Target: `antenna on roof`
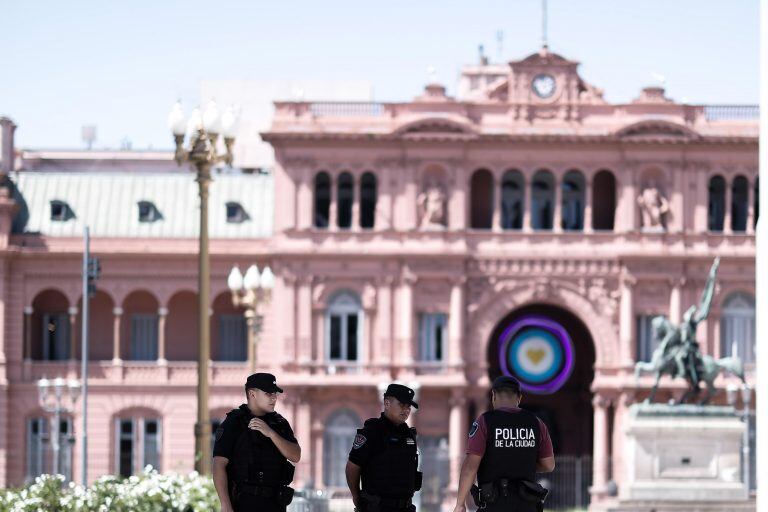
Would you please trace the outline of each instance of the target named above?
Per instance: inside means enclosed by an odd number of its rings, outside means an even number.
[[[484,45],[480,44],[478,48],[479,54],[479,62],[481,66],[487,65],[488,63],[488,59],[484,51]]]
[[[96,140],[96,125],[84,125],[81,129],[81,136],[82,140],[86,145],[88,150],[92,149],[94,141]]]
[[[499,63],[503,61],[503,49],[504,31],[500,29],[496,31],[496,35],[498,56]]]
[[[542,0],[542,47],[546,49],[548,48],[548,36],[547,32],[548,26],[547,1],[548,0]]]

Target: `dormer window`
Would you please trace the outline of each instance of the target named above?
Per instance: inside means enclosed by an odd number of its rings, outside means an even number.
[[[144,223],[151,223],[161,219],[162,215],[154,203],[147,201],[138,201],[138,218],[139,222]]]
[[[59,200],[53,200],[50,202],[51,208],[51,221],[66,221],[74,217],[74,213],[70,206],[65,201]]]
[[[240,223],[244,222],[250,218],[247,213],[241,204],[237,202],[226,202],[226,207],[227,223]]]

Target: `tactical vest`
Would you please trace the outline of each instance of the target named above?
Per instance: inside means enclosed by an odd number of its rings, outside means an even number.
[[[487,429],[486,449],[478,471],[478,481],[480,485],[490,482],[495,482],[503,478],[511,480],[525,479],[535,481],[535,470],[538,457],[538,450],[541,442],[538,419],[534,414],[524,410],[518,412],[498,411],[488,411],[483,414]]]
[[[227,413],[228,419],[236,421],[242,429],[235,443],[232,460],[228,464],[229,477],[235,482],[268,487],[275,487],[288,484],[293,480],[294,472],[294,466],[284,457],[271,440],[259,432],[248,428],[248,424],[251,418],[250,414],[240,408]],[[271,413],[262,418],[274,431],[285,438],[288,434],[288,423],[283,417],[275,413]]]
[[[373,455],[362,470],[362,490],[369,494],[390,498],[411,497],[416,489],[416,474],[418,466],[417,433],[415,428],[403,429],[389,428],[381,418],[372,418],[365,422],[366,429],[358,429],[358,434],[381,437],[381,450]]]

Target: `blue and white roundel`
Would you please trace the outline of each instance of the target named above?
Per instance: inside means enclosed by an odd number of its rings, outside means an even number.
[[[535,315],[526,315],[514,321],[504,329],[499,339],[499,364],[501,373],[515,377],[520,381],[523,390],[538,394],[550,394],[556,391],[567,381],[574,367],[574,350],[570,336],[562,325],[546,317]]]
[[[529,327],[515,337],[508,352],[509,366],[513,368],[514,372],[528,382],[535,383],[541,383],[549,380],[562,368],[563,353],[562,346],[552,333],[537,327]]]

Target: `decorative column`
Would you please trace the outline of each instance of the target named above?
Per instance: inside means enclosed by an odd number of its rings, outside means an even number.
[[[323,424],[319,421],[311,421],[311,452],[310,450],[312,461],[312,478],[315,484],[315,487],[319,487],[323,480],[323,472],[322,472],[324,460],[323,453]]]
[[[301,486],[305,486],[311,479],[311,468],[310,461],[312,452],[311,451],[311,417],[310,404],[307,396],[306,389],[296,388],[295,392],[300,398],[296,406],[296,420],[295,427],[297,439],[305,454],[302,458],[297,467],[297,482],[301,482]],[[316,484],[312,482],[314,488]]]
[[[638,194],[634,169],[627,165],[624,171],[624,175],[621,181],[625,182],[622,198],[625,218],[624,227],[624,232],[634,232],[637,228],[637,220],[636,220],[638,209],[637,200]]]
[[[500,181],[497,176],[493,173],[492,178],[491,204],[492,208],[492,231],[497,232],[502,232],[501,219],[501,190]]]
[[[466,414],[466,400],[461,390],[456,389],[452,390],[449,402],[450,409],[449,418],[449,451],[450,473],[450,489],[457,489],[459,481],[461,463],[465,449],[467,433],[466,432],[467,421]]]
[[[412,367],[414,361],[413,340],[413,318],[414,314],[413,307],[413,286],[417,279],[406,267],[401,278],[399,293],[399,319],[398,344],[400,352],[398,359],[401,365],[409,369]]]
[[[329,220],[328,229],[332,231],[338,230],[337,219],[337,194],[336,188],[338,177],[334,174],[330,174],[330,182],[329,193],[330,197],[329,216]]]
[[[751,181],[748,180],[747,193],[747,217],[746,234],[754,234],[754,217],[755,213],[754,206],[754,187]]]
[[[533,175],[527,172],[524,178],[524,190],[522,191],[523,199],[523,225],[522,227],[524,232],[531,232],[531,217],[533,193],[532,179]]]
[[[297,189],[296,196],[296,202],[295,206],[297,222],[296,228],[300,230],[306,230],[312,227],[313,223],[314,208],[311,172],[309,168],[305,168],[301,173],[297,173],[297,178],[298,182],[293,185]]]
[[[296,304],[296,286],[297,280],[294,275],[287,274],[282,277],[283,284],[282,303],[282,321],[277,324],[277,329],[283,333],[283,342],[286,349],[283,364],[288,364],[297,363],[299,356],[299,343],[297,333]]]
[[[168,309],[162,306],[158,311],[158,364],[167,364],[166,353],[166,321],[168,313]]]
[[[374,352],[374,357],[373,364],[380,368],[393,365],[392,334],[392,286],[393,280],[391,276],[386,276],[379,279],[377,297],[378,295],[376,322],[377,342],[378,344]]]
[[[723,234],[732,234],[732,210],[731,212],[732,204],[732,182],[730,182],[726,179],[724,194],[724,215]]]
[[[583,229],[585,233],[593,233],[593,211],[592,182],[593,176],[592,179],[585,180],[583,220]]]
[[[553,173],[554,181],[554,197],[553,220],[553,231],[558,232],[562,232],[562,176]]]
[[[620,299],[620,364],[623,366],[631,367],[633,363],[635,347],[634,346],[634,311],[633,288],[637,281],[635,277],[631,276],[625,269],[625,273],[621,276],[620,283],[621,292]]]
[[[360,192],[360,176],[356,176],[357,179],[353,179],[352,194],[352,212],[351,225],[350,230],[354,231],[356,230],[360,230],[360,201],[361,197]]]
[[[32,316],[34,311],[31,306],[26,306],[24,309],[24,360],[32,360]]]
[[[610,444],[609,439],[610,434],[609,427],[608,409],[610,402],[607,398],[599,394],[595,394],[592,401],[594,412],[593,447],[593,482],[590,491],[591,495],[604,495],[609,476],[609,463],[610,459],[609,448]]]
[[[297,336],[297,361],[299,365],[306,365],[311,361],[312,325],[313,316],[311,290],[311,278],[303,276],[298,281],[296,330]]]
[[[121,355],[121,318],[123,314],[123,309],[120,307],[114,307],[113,312],[113,364],[119,364],[122,362]]]
[[[76,326],[77,316],[78,312],[78,308],[74,307],[70,307],[68,310],[70,329],[69,338],[70,336],[70,360],[74,360],[77,359],[76,354],[77,345]]]
[[[467,214],[467,208],[469,201],[467,191],[467,183],[464,176],[464,167],[459,163],[455,163],[451,166],[450,175],[447,185],[450,191],[448,203],[448,220],[447,224],[449,230],[458,231],[466,229],[468,217]]]
[[[466,276],[459,276],[451,281],[450,308],[448,328],[448,339],[449,343],[448,352],[448,360],[451,367],[463,365],[464,361],[462,351],[463,346],[465,305],[464,296],[464,287],[466,280]]]
[[[674,278],[670,280],[671,291],[670,294],[670,302],[669,319],[674,324],[679,325],[682,318],[682,301],[681,297],[682,293],[682,289],[685,285],[686,281],[685,277],[680,277],[678,278]]]

